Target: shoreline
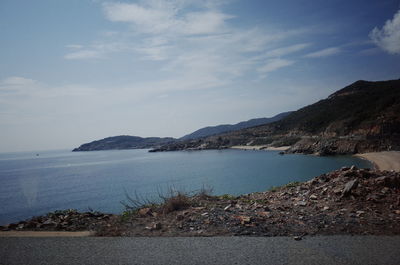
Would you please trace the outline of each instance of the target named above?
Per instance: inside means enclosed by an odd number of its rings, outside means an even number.
[[[266,191],[234,196],[226,194],[213,196],[205,190],[193,195],[176,193],[164,198],[163,202],[159,204],[138,205],[137,208],[127,208],[123,213],[116,215],[97,212],[80,212],[72,210],[57,211],[16,223],[0,226],[0,231],[6,231],[5,235],[21,231],[57,232],[61,231],[70,232],[90,231],[96,236],[163,236],[167,237],[188,236],[291,236],[301,237],[307,235],[363,234],[380,235],[400,235],[400,227],[396,225],[400,219],[400,203],[398,199],[398,192],[400,188],[400,173],[357,168],[353,166],[343,168],[316,177],[306,182],[294,182],[278,187],[271,187]]]
[[[259,145],[249,146],[243,145],[245,146],[239,145],[241,146],[233,146],[229,148],[231,149],[248,150],[259,150],[276,151],[285,151],[289,149],[291,147],[289,146],[273,147],[266,145]]]
[[[354,156],[365,159],[371,162],[376,170],[387,171],[395,171],[400,172],[400,151],[385,151],[381,152],[375,152],[359,154],[354,155]]]

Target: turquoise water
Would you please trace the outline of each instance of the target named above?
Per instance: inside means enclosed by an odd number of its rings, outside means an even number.
[[[280,155],[275,151],[212,150],[206,151],[150,153],[145,150],[120,150],[114,151],[79,152],[61,151],[44,152],[37,156],[35,152],[27,153],[0,154],[0,224],[17,221],[59,209],[74,208],[85,211],[89,208],[100,211],[118,213],[124,209],[120,202],[125,199],[125,192],[132,194],[136,192],[147,198],[156,198],[159,191],[163,192],[171,187],[188,192],[198,190],[204,185],[213,188],[213,193],[217,195],[229,193],[236,195],[258,191],[264,191],[272,186],[278,186],[294,181],[306,181],[315,176],[346,166],[370,167],[370,162],[349,156],[323,157],[300,155]]]

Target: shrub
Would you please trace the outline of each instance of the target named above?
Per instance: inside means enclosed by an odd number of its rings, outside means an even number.
[[[161,198],[165,201],[164,202],[162,206],[162,212],[165,214],[175,211],[185,209],[190,205],[190,201],[188,196],[185,194],[181,192],[174,192],[168,197],[163,197]]]

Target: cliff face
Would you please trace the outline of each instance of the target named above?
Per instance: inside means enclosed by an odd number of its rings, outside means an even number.
[[[325,99],[294,112],[283,119],[273,123],[210,137],[194,141],[186,141],[163,146],[155,151],[164,151],[188,149],[208,149],[225,148],[236,145],[262,145],[277,146],[292,145],[288,152],[327,154],[349,154],[372,151],[391,150],[400,150],[400,80],[378,82],[358,81],[336,92]]]

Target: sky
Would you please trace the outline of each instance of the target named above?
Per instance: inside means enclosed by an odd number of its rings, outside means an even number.
[[[153,0],[122,1],[82,0],[0,0],[0,152],[60,149],[71,149],[86,142],[117,135],[179,137],[206,126],[239,122],[253,118],[270,117],[282,112],[294,110],[313,103],[358,80],[387,80],[400,78],[400,0],[295,0],[266,1],[262,0]]]

